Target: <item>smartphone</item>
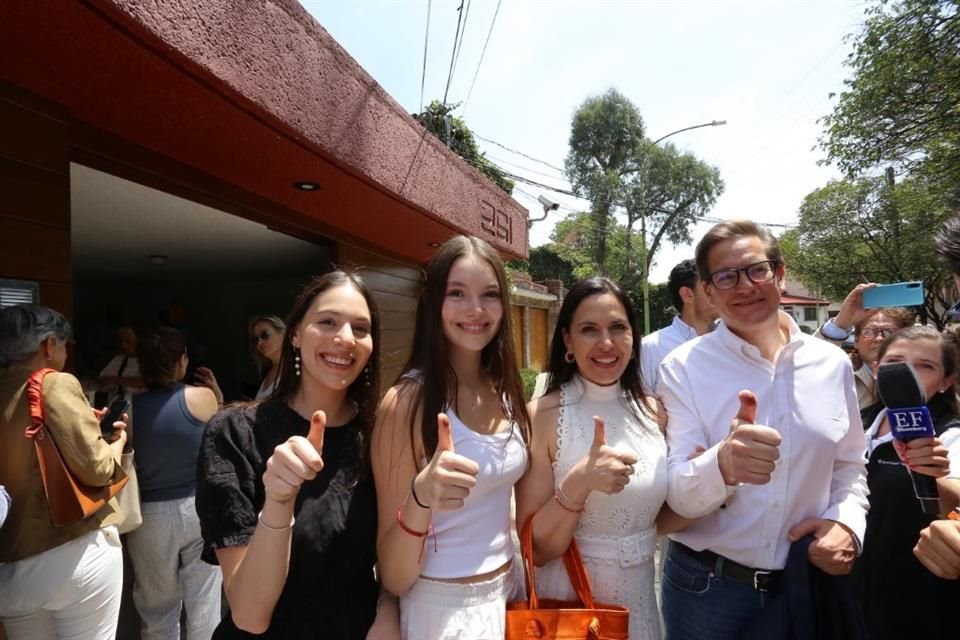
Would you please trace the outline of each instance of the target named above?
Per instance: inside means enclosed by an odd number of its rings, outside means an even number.
[[[129,404],[127,400],[121,398],[114,401],[109,407],[100,422],[100,426],[101,432],[105,435],[112,434],[114,430],[113,423],[121,419]]]
[[[868,289],[864,289],[862,295],[864,309],[874,308],[922,306],[924,302],[924,290],[922,281],[905,282],[879,285]]]

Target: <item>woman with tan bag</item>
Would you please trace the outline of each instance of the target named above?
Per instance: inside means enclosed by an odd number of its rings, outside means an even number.
[[[29,376],[44,368],[56,370],[43,378],[42,395],[45,425],[69,471],[81,482],[94,487],[110,485],[122,475],[120,459],[126,438],[124,422],[115,422],[111,442],[106,441],[76,377],[59,371],[65,364],[72,327],[60,313],[39,305],[18,305],[0,310],[0,485],[6,486],[12,500],[9,516],[0,531],[0,617],[10,640],[63,638],[114,639],[121,600],[122,576],[122,555],[116,524],[120,519],[114,498],[90,517],[56,528],[53,524],[33,442],[23,434],[31,422],[26,391]]]

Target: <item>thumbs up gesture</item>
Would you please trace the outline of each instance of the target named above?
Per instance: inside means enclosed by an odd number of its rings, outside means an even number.
[[[593,490],[608,494],[617,494],[628,484],[638,458],[634,453],[613,448],[607,444],[604,419],[594,415],[594,430],[593,439],[589,450],[574,466],[562,482],[564,494],[582,505]]]
[[[765,484],[769,482],[779,456],[780,434],[772,427],[756,424],[757,400],[752,391],[742,390],[738,395],[740,404],[738,412],[731,422],[730,432],[721,444],[718,453],[718,462],[725,484],[732,485],[741,483],[752,484]]]
[[[315,411],[311,418],[310,427],[307,437],[292,436],[285,442],[277,446],[266,464],[266,469],[262,477],[267,497],[279,503],[285,503],[295,498],[304,482],[315,478],[325,466],[321,457],[326,423],[326,414],[322,411]]]
[[[452,511],[461,508],[470,491],[475,485],[479,467],[476,462],[455,452],[454,445],[449,418],[441,412],[438,417],[438,440],[437,447],[429,463],[414,479],[414,489],[420,502],[437,511]]]

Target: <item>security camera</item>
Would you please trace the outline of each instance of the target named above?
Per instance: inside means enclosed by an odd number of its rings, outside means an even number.
[[[554,202],[542,195],[539,195],[537,199],[543,207],[545,212],[547,212],[559,209],[560,203]]]

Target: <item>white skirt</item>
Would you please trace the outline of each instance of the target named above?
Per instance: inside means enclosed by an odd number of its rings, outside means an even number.
[[[402,640],[503,640],[505,633],[505,617],[506,603],[514,598],[517,584],[516,573],[511,568],[499,576],[482,582],[465,584],[442,582],[421,577],[400,601],[401,633]]]

